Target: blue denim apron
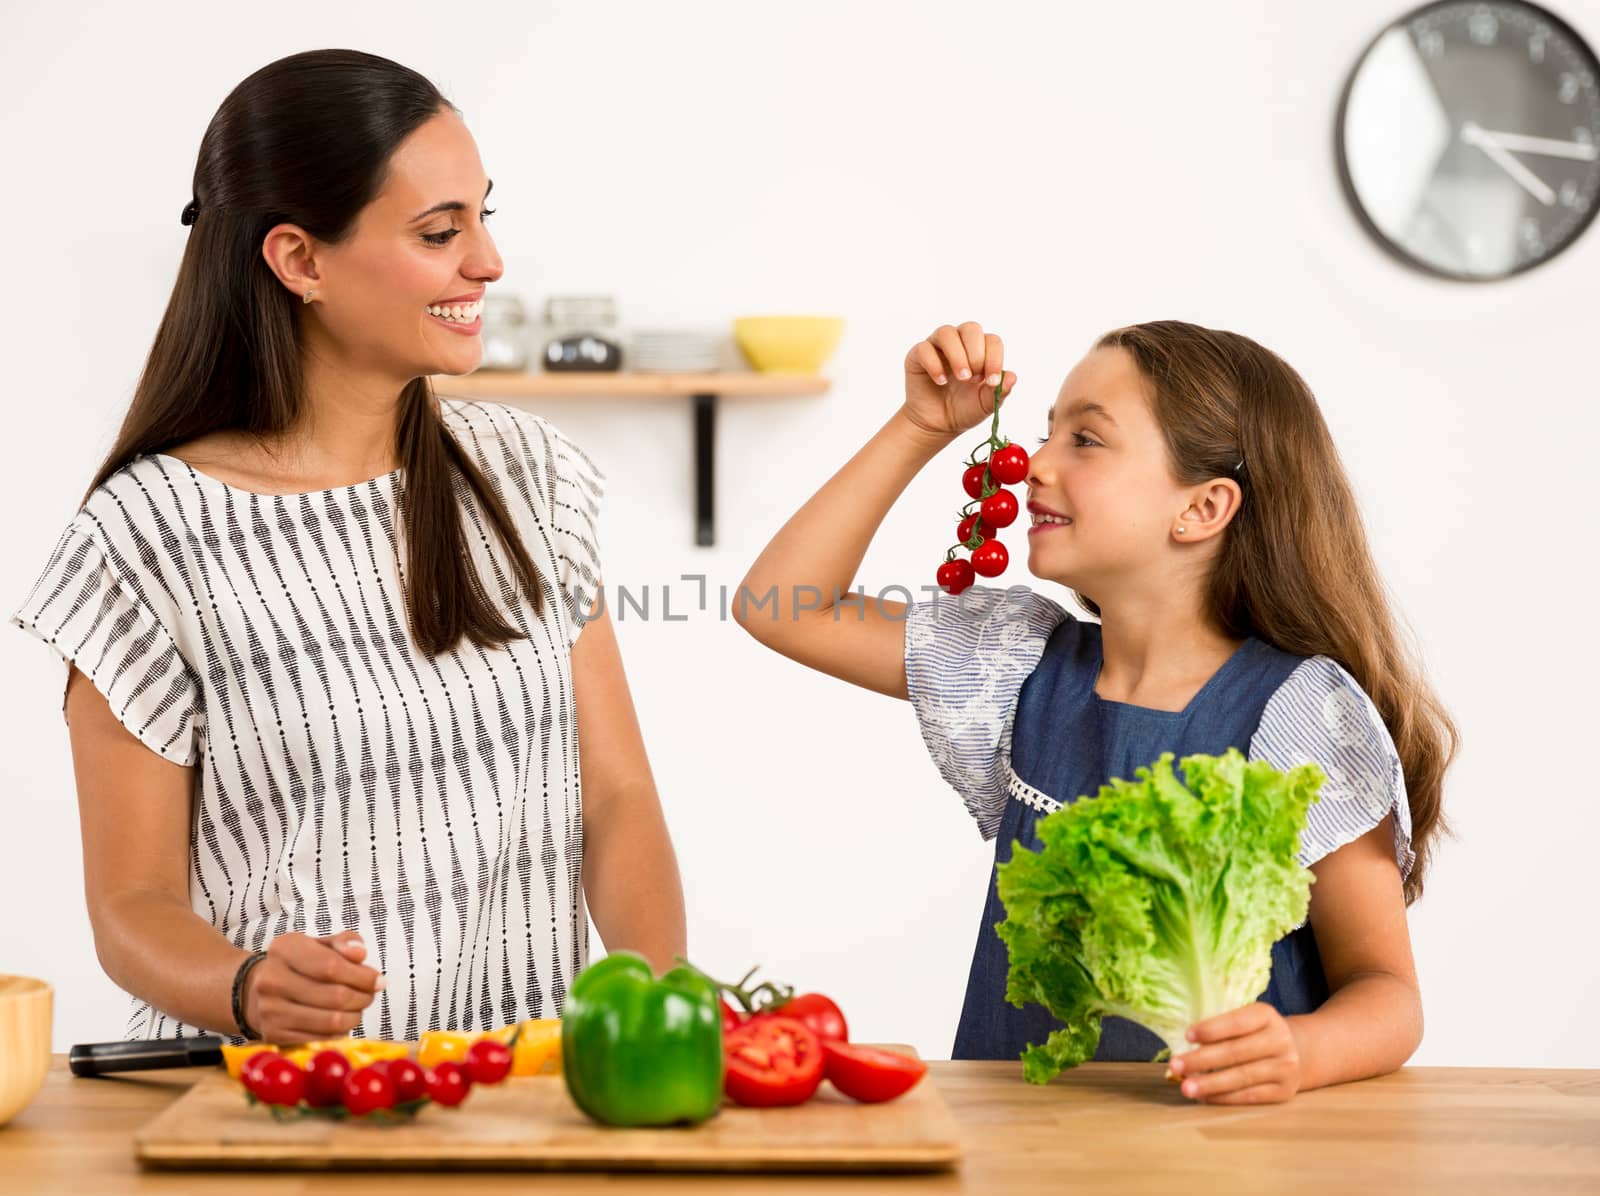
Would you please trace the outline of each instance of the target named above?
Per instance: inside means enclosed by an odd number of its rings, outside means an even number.
[[[1257,638],[1249,638],[1180,712],[1165,712],[1102,699],[1094,693],[1102,658],[1101,629],[1096,623],[1067,619],[1051,634],[1038,665],[1021,688],[1013,729],[1011,766],[1019,780],[1063,804],[1094,793],[1111,777],[1134,779],[1136,770],[1171,750],[1180,761],[1187,754],[1220,754],[1233,746],[1248,756],[1252,739],[1268,701],[1304,658],[1285,653]],[[1008,951],[994,928],[1007,917],[996,888],[997,866],[1011,859],[1014,840],[1035,851],[1041,846],[1033,827],[1044,814],[1014,796],[1008,801],[996,841],[995,858],[952,1056],[957,1059],[1017,1058],[1030,1043],[1040,1043],[1062,1024],[1039,1004],[1017,1009],[1005,1000]],[[1328,996],[1327,985],[1309,922],[1274,944],[1269,988],[1261,997],[1286,1016],[1314,1011]],[[1125,1018],[1106,1016],[1095,1060],[1148,1062],[1165,1047],[1154,1033]]]

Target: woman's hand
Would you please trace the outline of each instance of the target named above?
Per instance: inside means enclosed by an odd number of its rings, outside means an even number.
[[[268,945],[267,956],[247,974],[243,1005],[247,1021],[265,1043],[289,1044],[343,1036],[358,1025],[362,1014],[386,983],[380,972],[361,963],[367,950],[358,934],[348,933],[319,937],[293,933],[277,936]]]
[[[967,322],[957,328],[946,324],[912,347],[905,360],[905,401],[902,412],[917,429],[931,437],[948,439],[978,425],[994,413],[996,386],[1002,386],[1001,402],[1015,385],[1016,376],[1003,371],[1004,348],[1000,336],[985,333],[979,323]]]
[[[1300,1049],[1292,1026],[1274,1007],[1261,1001],[1193,1025],[1188,1032],[1190,1040],[1200,1044],[1172,1058],[1168,1068],[1181,1080],[1183,1095],[1211,1104],[1251,1104],[1289,1101],[1300,1089]]]

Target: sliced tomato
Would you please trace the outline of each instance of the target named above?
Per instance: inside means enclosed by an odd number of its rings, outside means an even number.
[[[726,1094],[736,1103],[757,1108],[800,1104],[812,1097],[824,1077],[825,1064],[821,1040],[803,1023],[792,1018],[773,1015],[750,1020],[725,1036]]]
[[[848,1041],[847,1023],[839,1007],[828,997],[819,993],[806,993],[795,997],[774,1011],[777,1015],[794,1018],[806,1024],[821,1040]]]
[[[719,998],[724,1034],[730,1033],[743,1023],[747,1016],[733,1006],[724,998]]]
[[[822,1044],[826,1059],[826,1074],[829,1081],[845,1095],[863,1103],[875,1103],[894,1099],[915,1086],[927,1072],[927,1065],[924,1061],[884,1050],[825,1040]]]

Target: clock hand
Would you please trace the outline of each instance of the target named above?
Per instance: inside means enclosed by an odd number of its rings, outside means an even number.
[[[1492,139],[1508,150],[1588,161],[1592,161],[1600,156],[1600,148],[1591,142],[1560,140],[1506,132],[1484,130],[1473,125],[1478,135]],[[1463,128],[1464,139],[1471,140],[1466,136]]]
[[[1473,122],[1467,122],[1462,126],[1461,137],[1463,141],[1480,149],[1515,181],[1537,199],[1548,206],[1554,204],[1556,197],[1555,192],[1536,175],[1504,149],[1494,137],[1483,130]]]

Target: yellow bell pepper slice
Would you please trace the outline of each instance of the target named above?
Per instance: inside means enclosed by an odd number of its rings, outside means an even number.
[[[226,1071],[231,1080],[239,1080],[243,1064],[252,1056],[263,1051],[279,1053],[275,1046],[259,1042],[251,1042],[240,1045],[224,1043],[221,1048]]]
[[[328,1049],[343,1055],[352,1062],[352,1066],[359,1066],[356,1056],[356,1050],[361,1040],[343,1039],[314,1041],[297,1045],[291,1048],[278,1048],[281,1054],[301,1068],[306,1068],[315,1055]]]
[[[559,1019],[531,1019],[520,1024],[520,1032],[513,1047],[513,1061],[511,1075],[516,1076],[530,1076],[549,1073],[559,1073],[561,1069],[561,1023]]]
[[[432,1067],[444,1061],[461,1061],[478,1035],[449,1031],[425,1031],[420,1038],[417,1056],[419,1064],[424,1067]]]
[[[354,1069],[380,1061],[407,1057],[410,1053],[409,1043],[384,1040],[344,1038],[309,1042],[286,1048],[271,1044],[256,1042],[242,1045],[224,1044],[221,1049],[228,1076],[238,1081],[243,1064],[258,1051],[267,1050],[281,1055],[302,1068],[306,1068],[315,1055],[326,1050],[332,1050],[344,1056]],[[464,1046],[458,1053],[442,1054],[439,1058],[458,1058],[466,1052]]]
[[[409,1055],[410,1049],[408,1043],[383,1040],[363,1039],[350,1039],[333,1048],[341,1050],[354,1067],[366,1066],[376,1062],[404,1058]]]

